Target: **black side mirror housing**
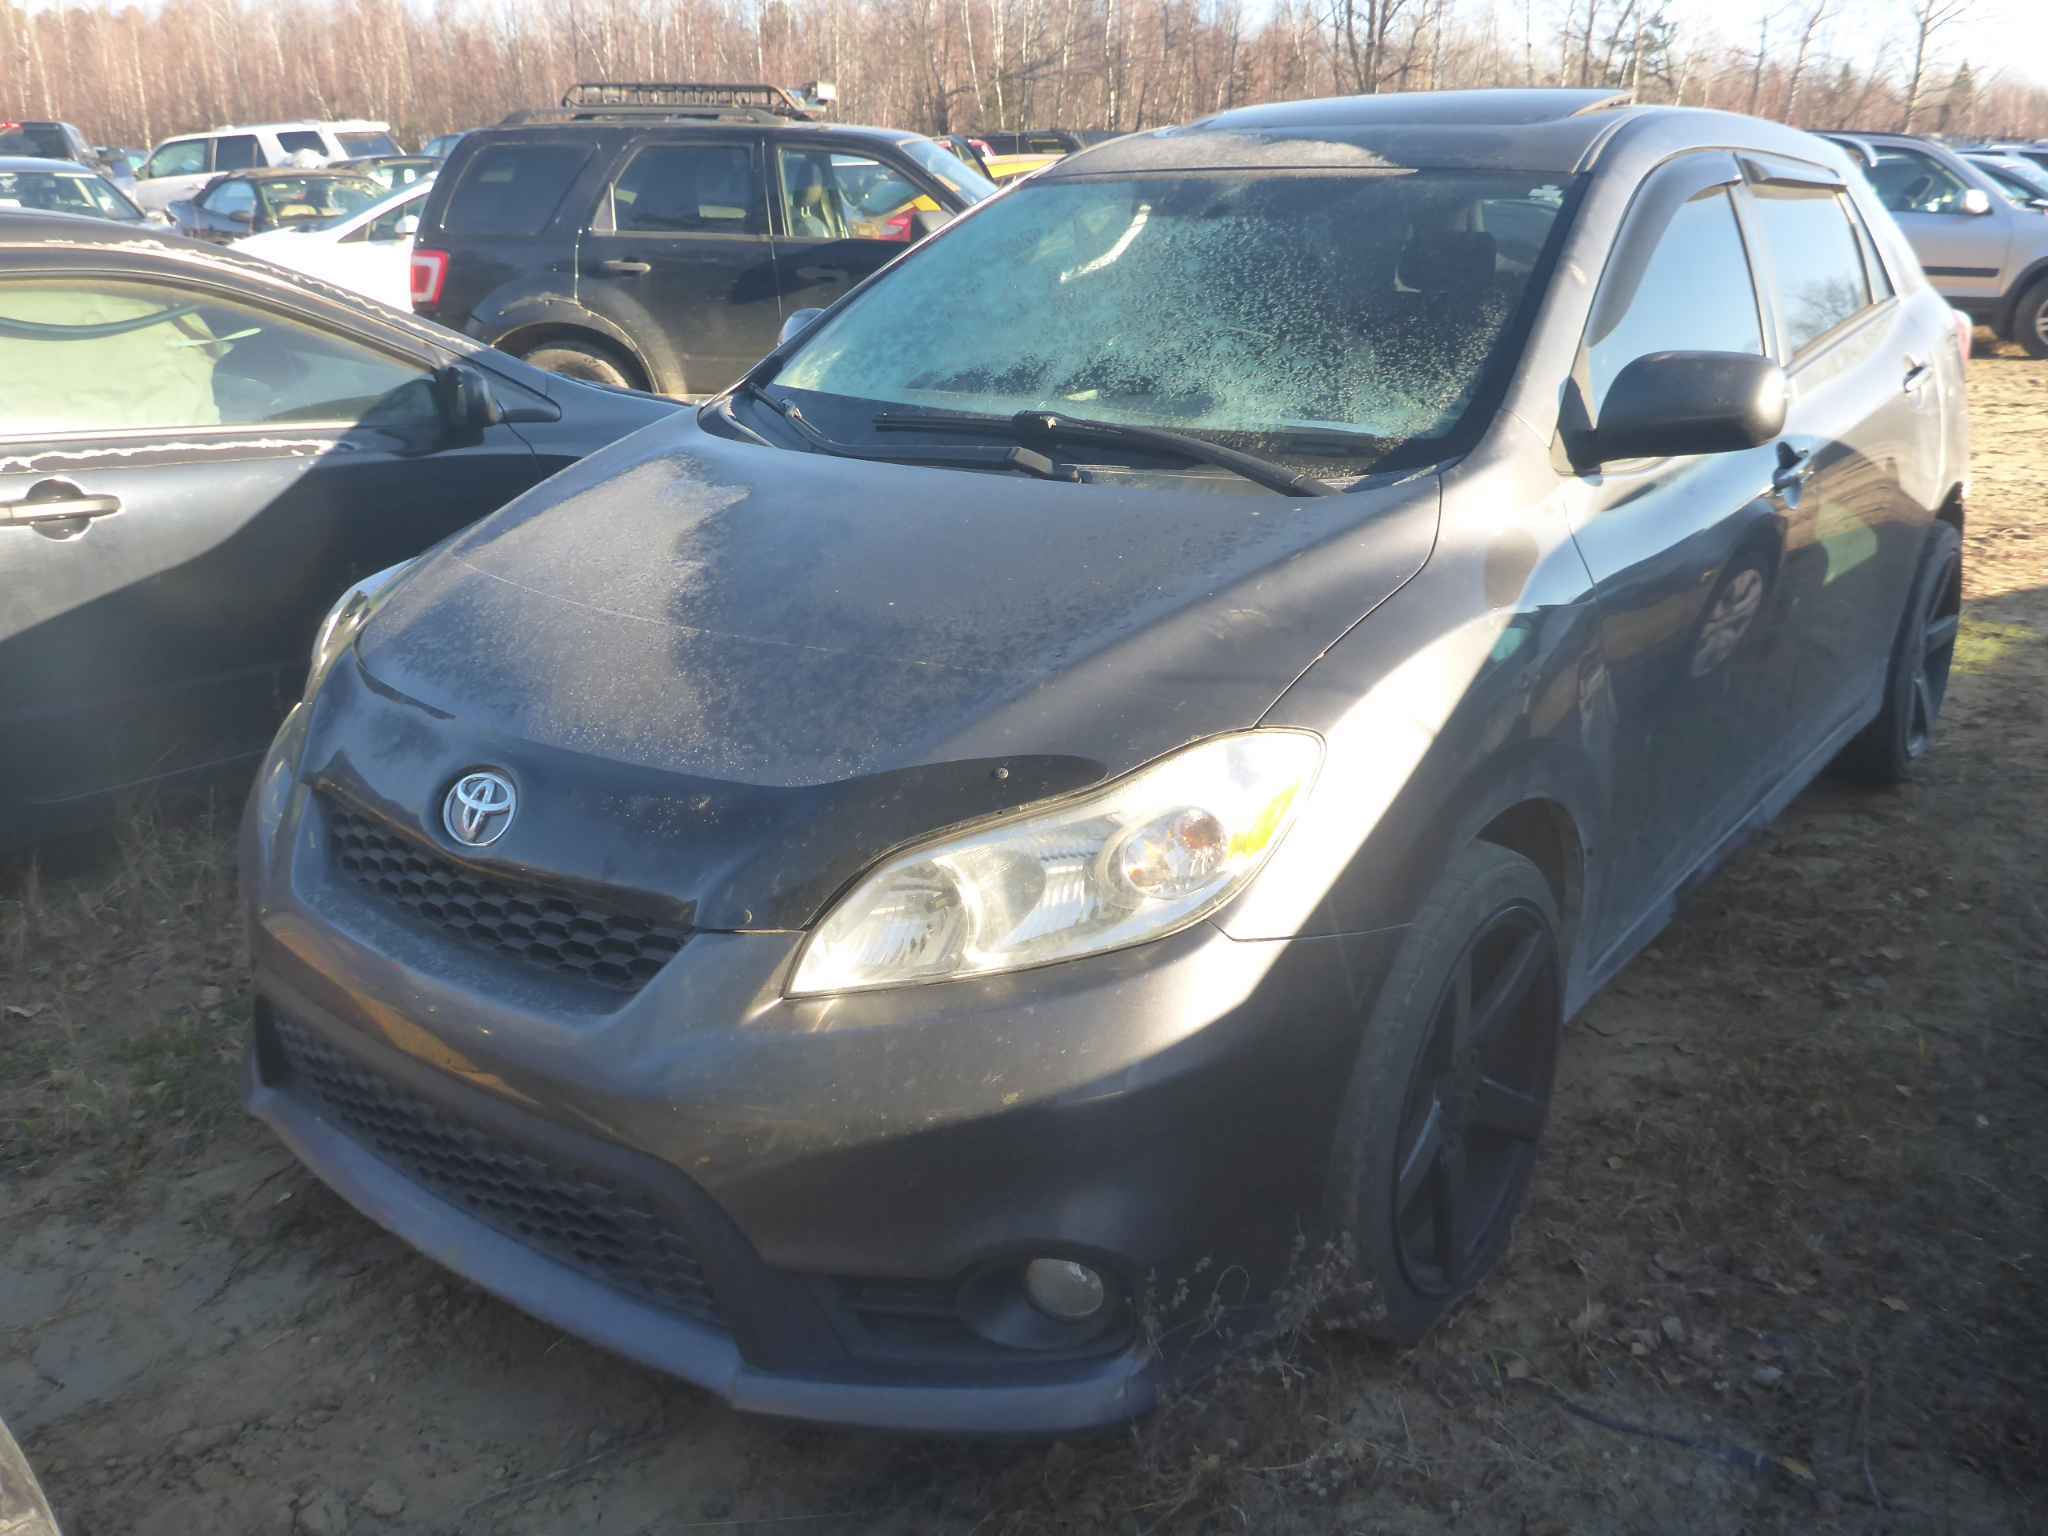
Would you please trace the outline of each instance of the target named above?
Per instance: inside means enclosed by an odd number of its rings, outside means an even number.
[[[429,381],[437,415],[443,428],[443,447],[477,443],[491,426],[507,423],[549,423],[561,419],[561,408],[549,400],[528,400],[516,387],[513,394],[519,402],[509,409],[501,402],[485,373],[475,366],[460,362],[447,364],[434,371]]]
[[[1587,469],[1609,461],[1731,452],[1767,443],[1782,432],[1786,416],[1788,385],[1783,369],[1765,357],[1748,353],[1672,351],[1647,354],[1626,365],[1608,390],[1599,421],[1572,445],[1572,462]]]

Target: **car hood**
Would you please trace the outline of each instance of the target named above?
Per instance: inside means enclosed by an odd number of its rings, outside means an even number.
[[[377,759],[366,740],[342,742],[353,795],[391,802],[426,828],[451,775],[482,761],[567,787],[608,825],[649,817],[641,835],[578,833],[566,818],[545,856],[586,878],[675,881],[704,926],[800,926],[838,883],[885,849],[946,824],[1096,782],[1204,735],[1253,725],[1322,650],[1421,567],[1435,538],[1439,487],[1428,473],[1315,499],[1202,487],[1170,475],[1088,486],[774,450],[709,435],[688,417],[643,431],[565,472],[443,548],[398,583],[358,640],[352,692],[407,716]],[[699,879],[649,851],[686,822],[691,861],[723,861],[720,880]],[[775,824],[776,853],[742,850]],[[736,858],[774,865],[738,883]]]

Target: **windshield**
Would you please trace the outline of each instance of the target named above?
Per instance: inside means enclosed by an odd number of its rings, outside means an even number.
[[[257,184],[269,218],[275,223],[305,228],[322,228],[332,224],[387,197],[387,190],[369,178],[318,176],[267,178]]]
[[[950,151],[932,140],[918,138],[904,141],[901,147],[918,166],[955,192],[970,206],[991,197],[997,189],[993,183]]]
[[[775,386],[818,394],[830,417],[847,417],[822,397],[1005,417],[1028,410],[1203,434],[1331,476],[1435,461],[1482,429],[1517,349],[1560,232],[1568,188],[1540,175],[1391,170],[1341,173],[1189,173],[1031,182],[963,220],[818,328],[778,370]],[[1001,324],[990,325],[986,278],[1001,272]]]
[[[0,171],[0,208],[17,208],[100,217],[125,221],[140,221],[143,217],[139,209],[105,179],[90,173],[51,171]]]

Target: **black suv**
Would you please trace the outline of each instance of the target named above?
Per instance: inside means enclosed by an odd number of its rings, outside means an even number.
[[[774,346],[786,316],[828,304],[950,217],[993,193],[994,185],[931,140],[908,132],[812,122],[807,104],[780,87],[592,84],[572,87],[559,110],[517,113],[497,127],[470,133],[454,148],[426,204],[411,262],[415,311],[557,373],[675,395],[712,393],[727,386]]]

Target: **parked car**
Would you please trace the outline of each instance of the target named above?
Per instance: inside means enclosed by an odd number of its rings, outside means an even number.
[[[299,227],[321,227],[339,222],[384,200],[388,190],[369,177],[344,171],[283,168],[229,173],[215,178],[192,200],[173,202],[169,211],[183,233],[190,237],[223,244],[251,235]]]
[[[356,120],[339,122],[303,122],[227,127],[175,137],[159,143],[139,171],[135,197],[143,207],[168,209],[172,202],[189,198],[220,173],[289,165],[300,155],[318,155],[322,161],[403,154],[384,123]]]
[[[96,146],[96,163],[113,179],[123,184],[137,180],[138,173],[148,154],[146,149],[115,146]]]
[[[148,216],[111,181],[79,162],[43,158],[0,156],[0,211],[21,210],[70,213],[134,224],[165,221],[162,215]]]
[[[0,1422],[0,1531],[7,1536],[60,1536],[57,1520],[31,1467],[4,1422]]]
[[[72,123],[48,120],[0,120],[0,156],[37,158],[76,162],[97,167],[99,155],[81,131]]]
[[[398,190],[435,175],[441,167],[441,160],[436,157],[422,155],[418,156],[383,156],[334,162],[332,168],[366,175],[375,180],[388,191]]]
[[[993,155],[986,163],[988,177],[999,186],[1017,178],[1030,174],[1058,161],[1063,156],[1048,154]]]
[[[594,84],[571,92],[560,111],[521,114],[518,124],[470,132],[450,156],[426,205],[413,258],[413,304],[418,313],[569,376],[677,395],[708,394],[731,383],[774,345],[784,315],[829,302],[902,252],[916,236],[994,192],[993,185],[930,140],[909,132],[810,122],[775,86],[719,88],[758,91],[765,105],[656,106],[595,104],[578,96],[613,89]],[[943,212],[891,217],[921,195]]]
[[[421,154],[435,159],[445,159],[466,134],[461,131],[439,135],[431,139],[422,147]]]
[[[1036,129],[1019,131],[981,130],[974,136],[989,145],[988,153],[992,155],[1043,154],[1062,156],[1120,137],[1118,132],[1098,130]]]
[[[431,187],[431,178],[411,185],[339,221],[322,225],[297,224],[246,237],[234,243],[236,251],[336,284],[406,312],[410,310],[409,262],[420,210]]]
[[[1983,173],[2009,202],[2038,211],[2048,208],[2048,172],[2031,161],[2015,155],[1975,151],[1963,151],[1964,158]]]
[[[2007,156],[2023,159],[2038,169],[2048,171],[2048,143],[2029,143],[2005,142],[1981,146],[1965,152],[1974,154],[1983,153]]]
[[[941,134],[934,136],[934,141],[953,154],[965,164],[988,177],[988,160],[994,152],[986,141],[961,134]]]
[[[419,320],[171,234],[62,215],[0,216],[0,738],[18,747],[0,754],[0,845],[14,846],[96,811],[117,790],[202,772],[258,754],[303,679],[306,650],[333,595],[360,577],[420,551],[595,448],[673,411],[668,402],[561,381]]]
[[[1833,760],[1879,781],[1905,776],[1935,730],[1956,637],[1966,445],[1960,326],[1839,148],[1779,124],[1568,90],[1393,95],[1252,107],[1073,155],[959,221],[815,317],[717,400],[617,446],[337,608],[244,819],[240,859],[255,976],[248,1102],[339,1193],[427,1253],[554,1324],[763,1412],[932,1432],[1069,1431],[1142,1413],[1173,1377],[1265,1323],[1271,1286],[1338,1282],[1392,1339],[1415,1339],[1482,1278],[1504,1247],[1534,1161],[1564,1023],[1672,918],[1678,898]]]
[[[2034,357],[2048,358],[2048,221],[2028,207],[2015,207],[1982,167],[1936,141],[1897,134],[1831,133],[1825,136],[1852,149],[1878,196],[1902,229],[1937,293],[2003,338],[2018,341]]]

